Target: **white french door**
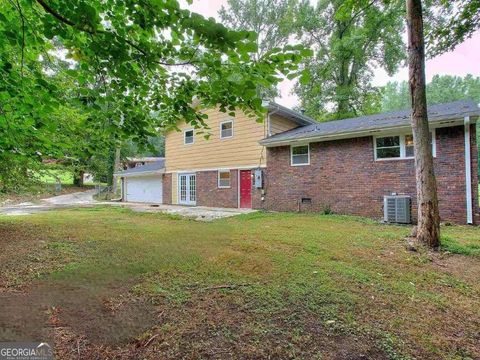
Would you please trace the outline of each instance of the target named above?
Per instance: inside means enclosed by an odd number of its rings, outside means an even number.
[[[179,174],[178,183],[179,197],[179,203],[187,205],[196,205],[196,174]]]

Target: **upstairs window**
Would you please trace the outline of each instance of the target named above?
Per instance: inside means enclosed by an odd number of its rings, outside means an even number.
[[[375,160],[401,159],[410,159],[414,157],[414,148],[413,135],[409,134],[408,135],[404,135],[380,137],[375,137]],[[430,134],[430,142],[432,146],[432,150],[433,156],[436,156],[436,151],[435,134],[433,130]]]
[[[194,142],[194,131],[193,129],[189,129],[184,131],[184,144],[193,144]]]
[[[310,162],[309,145],[303,145],[301,146],[291,146],[291,165],[294,166],[309,165]]]
[[[224,171],[218,171],[218,188],[230,188],[230,171],[228,170]]]
[[[221,139],[233,137],[233,120],[227,120],[229,121],[225,121],[220,124],[220,137]]]

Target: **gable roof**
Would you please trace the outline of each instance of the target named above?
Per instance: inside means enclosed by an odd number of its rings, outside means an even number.
[[[274,102],[269,102],[267,106],[268,111],[282,116],[283,117],[293,121],[302,126],[306,125],[317,124],[317,121],[307,116],[300,112],[295,111]]]
[[[163,173],[165,169],[165,158],[159,158],[161,160],[143,165],[117,172],[113,175],[120,177],[131,176],[141,176],[159,173]]]
[[[271,146],[277,146],[291,142],[306,140],[314,140],[318,141],[327,140],[334,138],[351,138],[366,135],[383,130],[393,130],[411,128],[410,120],[411,110],[404,110],[340,120],[312,124],[294,129],[271,136],[260,141],[260,145]],[[465,116],[480,116],[480,109],[474,101],[470,100],[462,100],[453,102],[433,105],[428,107],[428,113],[429,123],[434,124],[440,124],[448,120],[463,120]]]

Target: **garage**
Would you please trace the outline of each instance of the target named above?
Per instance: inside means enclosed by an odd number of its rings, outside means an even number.
[[[163,203],[163,184],[164,160],[152,163],[138,166],[115,173],[116,177],[121,179],[122,183],[122,200],[126,202],[133,202],[159,204]]]
[[[130,202],[155,203],[162,203],[162,176],[129,177],[125,178],[124,183],[125,201]]]

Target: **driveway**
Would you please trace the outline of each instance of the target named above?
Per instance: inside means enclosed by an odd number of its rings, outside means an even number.
[[[0,214],[13,216],[17,215],[27,215],[40,212],[62,208],[81,206],[92,206],[100,203],[93,199],[93,195],[95,194],[95,189],[82,192],[78,192],[62,195],[40,200],[38,203],[26,202],[14,205],[0,207]]]
[[[90,207],[98,205],[103,205],[127,207],[136,212],[146,212],[153,213],[158,212],[192,218],[199,221],[211,221],[217,219],[253,212],[256,211],[251,209],[233,209],[227,208],[205,207],[201,206],[193,207],[174,205],[165,205],[167,204],[156,205],[140,203],[130,203],[107,201],[97,201],[92,198],[96,190],[89,190],[84,192],[79,192],[57,196],[41,200],[39,203],[32,203],[28,202],[15,205],[0,207],[0,214],[14,216],[27,215],[45,211],[65,208],[82,207]]]

